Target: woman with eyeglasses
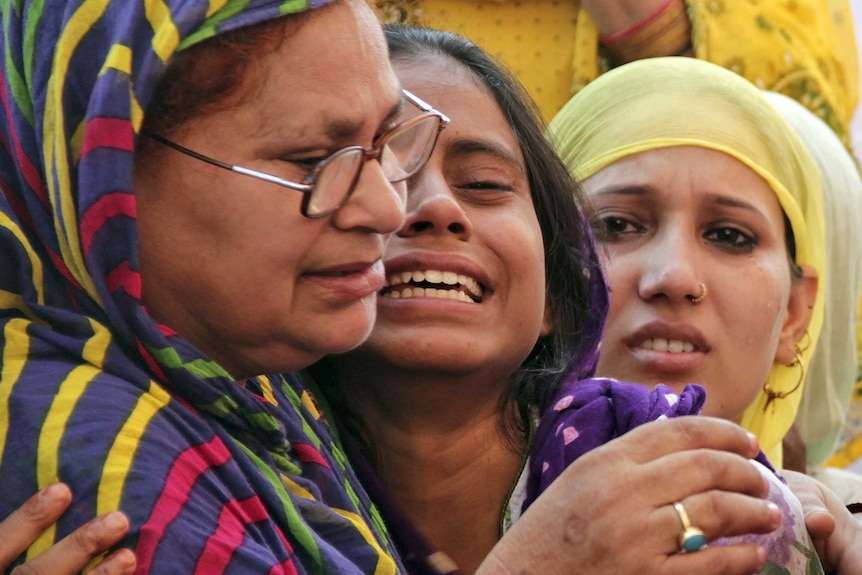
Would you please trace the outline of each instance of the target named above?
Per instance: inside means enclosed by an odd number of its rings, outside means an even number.
[[[74,565],[38,562],[78,536],[98,536],[100,526],[84,523],[98,514],[121,510],[100,533],[136,554],[136,567],[123,551],[101,572],[176,573],[404,573],[390,536],[302,383],[288,373],[360,344],[372,328],[387,235],[404,227],[405,183],[426,161],[447,119],[399,86],[373,13],[359,0],[341,0],[281,19],[275,16],[307,6],[258,0],[217,5],[201,1],[172,3],[142,11],[124,4],[68,6],[60,1],[29,4],[3,15],[2,207],[0,224],[0,278],[2,383],[0,395],[0,517],[26,502],[30,494],[59,480],[67,483],[76,498],[65,515],[12,564],[77,572]],[[684,455],[698,475],[697,485],[676,485],[675,492],[699,491],[698,501],[735,518],[730,523],[700,524],[713,535],[767,531],[777,525],[776,511],[762,500],[766,486],[745,460],[757,452],[753,439],[732,424],[696,419],[643,428],[604,448],[608,458],[579,461],[489,552],[476,573],[605,572],[601,564],[582,564],[583,553],[600,553],[602,545],[571,535],[581,509],[633,476],[680,477],[662,464]],[[696,572],[746,573],[761,561],[754,545],[668,560]],[[523,254],[542,250],[528,192],[520,188],[517,216],[496,228],[510,249]],[[596,528],[614,528],[622,509],[611,505],[592,513]],[[492,153],[454,131],[448,151]],[[53,513],[68,500],[62,488],[38,495]],[[544,142],[541,153],[565,183],[565,171]],[[662,519],[669,542],[678,528],[668,508]],[[520,279],[513,283],[535,294],[537,288]],[[532,141],[545,142],[533,124]],[[562,206],[574,209],[566,189]],[[632,545],[627,556],[644,556]]]
[[[122,2],[84,3],[50,0],[3,11],[0,211],[0,517],[5,517],[39,489],[61,480],[74,492],[74,504],[13,565],[32,558],[97,515],[121,509],[130,529],[118,545],[135,550],[138,573],[396,573],[400,568],[388,536],[352,472],[331,448],[332,441],[307,393],[288,374],[330,353],[348,350],[363,341],[374,321],[376,293],[384,284],[382,258],[388,236],[404,220],[405,180],[425,162],[446,119],[399,88],[375,14],[364,2],[172,1],[155,6]]]

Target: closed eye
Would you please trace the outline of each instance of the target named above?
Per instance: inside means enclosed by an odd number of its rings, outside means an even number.
[[[515,191],[514,190],[513,186],[506,184],[488,181],[478,181],[459,186],[461,189],[476,190],[497,190],[509,192]]]

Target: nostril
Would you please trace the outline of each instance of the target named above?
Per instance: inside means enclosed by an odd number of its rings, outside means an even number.
[[[424,221],[415,222],[410,225],[409,228],[412,232],[419,233],[426,231],[432,228],[434,226],[430,222]]]
[[[452,223],[447,226],[447,228],[450,232],[456,234],[463,234],[465,230],[464,225],[459,223]]]

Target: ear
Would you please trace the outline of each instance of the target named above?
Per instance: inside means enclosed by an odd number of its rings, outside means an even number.
[[[817,271],[811,266],[805,265],[800,267],[803,275],[802,279],[793,278],[791,282],[791,292],[787,308],[788,314],[781,332],[774,362],[786,365],[790,364],[794,359],[794,354],[796,347],[802,338],[810,322],[817,293],[818,281]]]
[[[541,338],[550,334],[554,331],[554,323],[553,310],[548,297],[546,296],[545,306],[540,334]]]

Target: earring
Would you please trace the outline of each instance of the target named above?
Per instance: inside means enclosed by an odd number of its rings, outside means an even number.
[[[764,406],[764,413],[773,401],[785,398],[799,389],[804,379],[805,373],[805,366],[802,357],[802,351],[797,343],[794,352],[794,359],[786,367],[800,367],[800,374],[798,380],[793,388],[788,391],[776,391],[772,390],[768,383],[764,383],[763,390],[766,394],[768,398]]]
[[[688,298],[692,304],[696,305],[702,302],[705,297],[706,297],[708,292],[707,287],[704,282],[699,282],[701,289],[701,294],[696,297],[689,295]]]
[[[800,341],[797,345],[797,349],[801,352],[805,352],[810,347],[811,341],[810,335],[807,328],[803,334],[804,339],[800,339]],[[806,341],[804,345],[800,345],[802,341]]]

